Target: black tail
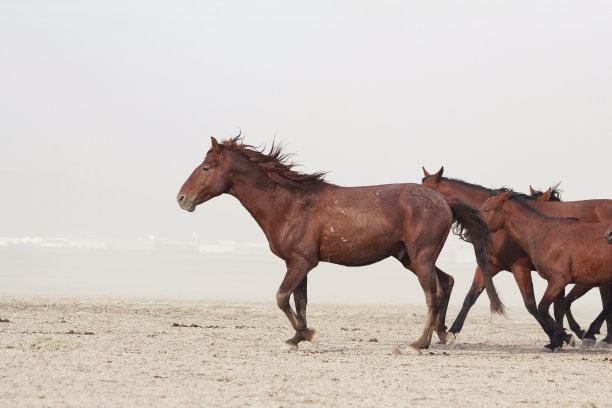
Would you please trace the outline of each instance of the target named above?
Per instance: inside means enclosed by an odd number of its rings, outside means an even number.
[[[491,236],[487,225],[483,219],[479,216],[479,211],[456,199],[447,199],[452,210],[455,225],[452,231],[462,239],[472,243],[476,257],[477,263],[481,270],[483,275],[486,291],[491,303],[491,311],[505,316],[505,307],[499,298],[493,283],[491,276],[488,258],[488,252],[491,242]]]

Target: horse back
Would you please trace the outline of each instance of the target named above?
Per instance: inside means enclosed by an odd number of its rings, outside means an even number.
[[[390,184],[359,187],[347,187],[333,186],[322,192],[316,199],[310,213],[310,217],[317,232],[321,260],[346,265],[365,265],[376,262],[390,256],[398,256],[407,244],[418,237],[424,246],[429,240],[437,243],[444,242],[452,221],[452,212],[444,197],[433,191],[416,184]]]
[[[571,201],[564,202],[538,201],[529,201],[529,205],[546,215],[553,217],[573,217],[577,218],[582,222],[592,223],[607,222],[612,221],[612,200],[604,199],[595,199],[591,200]]]

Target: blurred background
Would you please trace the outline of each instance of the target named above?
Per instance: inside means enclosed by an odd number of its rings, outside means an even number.
[[[211,300],[271,301],[284,275],[284,263],[268,250],[265,237],[247,211],[231,196],[220,196],[187,214],[174,201],[179,188],[210,147],[210,135],[224,140],[242,132],[247,144],[262,146],[281,141],[305,172],[329,171],[328,181],[346,186],[422,181],[422,165],[433,173],[444,165],[445,175],[494,188],[504,186],[527,192],[530,185],[543,190],[560,181],[564,200],[612,198],[610,163],[612,148],[612,3],[605,1],[580,2],[402,1],[351,1],[294,3],[279,1],[81,1],[5,0],[0,3],[0,192],[0,296],[93,296]],[[416,278],[393,259],[355,269],[321,263],[309,276],[310,302],[423,304],[424,298]],[[451,235],[438,265],[457,279],[450,305],[461,305],[476,268],[472,247]],[[513,276],[504,271],[495,280],[503,301],[510,306],[523,307]],[[598,294],[591,293],[577,304],[599,307]],[[543,293],[544,282],[534,273],[537,294]]]

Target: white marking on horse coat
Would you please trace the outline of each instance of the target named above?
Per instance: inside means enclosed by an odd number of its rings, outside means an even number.
[[[332,225],[330,228],[331,233],[332,232],[334,232],[334,229]]]

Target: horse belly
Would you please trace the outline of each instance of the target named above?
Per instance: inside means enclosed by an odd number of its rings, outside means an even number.
[[[598,286],[612,284],[612,249],[601,244],[596,247],[592,247],[578,253],[572,257],[571,268],[572,279],[576,283],[589,286]]]
[[[399,252],[403,245],[399,239],[399,234],[395,234],[384,230],[380,228],[354,228],[349,229],[338,226],[331,226],[322,234],[320,248],[320,260],[347,266],[360,266],[372,264],[395,254]]]

